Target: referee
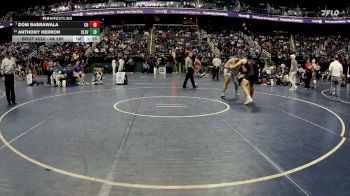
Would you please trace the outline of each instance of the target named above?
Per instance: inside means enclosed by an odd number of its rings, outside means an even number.
[[[191,52],[189,52],[188,56],[185,60],[185,64],[186,76],[185,80],[183,84],[183,88],[187,88],[187,84],[189,78],[190,79],[192,84],[193,88],[197,88],[196,84],[195,86],[194,77],[194,66],[193,53]]]
[[[1,67],[1,72],[4,77],[5,81],[5,85],[6,93],[7,100],[9,105],[13,104],[14,106],[16,103],[15,99],[14,84],[14,72],[15,68],[14,67],[15,63],[8,51],[5,57],[2,62]]]

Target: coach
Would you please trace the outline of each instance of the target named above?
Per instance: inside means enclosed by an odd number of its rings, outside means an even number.
[[[4,77],[5,81],[5,85],[6,93],[7,100],[9,105],[13,104],[14,105],[16,104],[15,100],[14,81],[14,73],[15,67],[14,69],[15,63],[15,62],[14,58],[11,58],[11,55],[7,52],[5,57],[2,62],[1,67],[1,72]]]

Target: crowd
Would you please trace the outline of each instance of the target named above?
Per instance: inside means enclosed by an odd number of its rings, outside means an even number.
[[[200,37],[197,31],[196,26],[183,27],[181,26],[156,26],[154,30],[155,38],[155,45],[156,53],[161,54],[159,55],[167,54],[173,50],[189,50],[194,49],[195,46],[201,46],[200,39]],[[202,47],[199,47],[199,50],[202,51]]]
[[[233,1],[207,1],[203,0],[199,1],[119,1],[97,0],[88,1],[86,0],[71,0],[67,2],[55,3],[51,5],[44,5],[32,7],[26,9],[9,12],[0,18],[0,22],[7,22],[12,21],[14,15],[34,16],[69,11],[75,11],[93,9],[114,8],[137,7],[165,7],[188,8],[210,9],[221,10],[233,10],[242,12],[266,14],[273,15],[296,16],[323,17],[322,16],[321,8],[313,9],[301,8],[298,6],[290,6],[274,5],[267,3],[261,3],[257,5],[247,3],[247,2],[237,0]],[[348,7],[339,12],[339,17],[350,16],[350,7]]]
[[[250,31],[249,36],[264,49],[271,54],[272,61],[279,65],[284,64],[288,64],[290,54],[295,54],[298,60],[304,65],[309,58],[310,62],[312,58],[315,58],[318,63],[323,71],[327,69],[330,62],[329,57],[338,54],[344,58],[342,60],[348,56],[350,49],[350,42],[349,37],[345,36],[328,34],[317,34],[319,35],[311,34],[295,34],[287,32],[281,31],[266,32],[262,31]]]
[[[251,56],[257,60],[262,74],[269,72],[265,68],[265,63],[261,55],[261,51],[249,45],[237,30],[218,28],[206,28],[202,30],[197,26],[184,25],[180,26],[159,26],[148,27],[140,25],[132,26],[110,26],[104,29],[100,43],[91,44],[87,43],[5,43],[0,45],[0,49],[3,53],[10,52],[15,55],[18,73],[23,77],[30,72],[34,75],[41,74],[46,74],[50,76],[47,83],[59,83],[62,78],[51,77],[51,68],[61,67],[65,70],[70,70],[77,63],[82,72],[87,72],[86,65],[95,62],[99,63],[104,62],[110,63],[113,59],[117,60],[121,59],[125,60],[125,71],[135,71],[135,61],[144,63],[143,67],[145,72],[152,72],[153,68],[164,65],[173,72],[178,72],[180,64],[183,64],[188,52],[193,51],[196,61],[200,63],[199,69],[200,73],[207,73],[212,64],[215,53],[208,42],[208,38],[219,51],[219,56],[224,63],[233,55],[240,57]],[[251,31],[248,35],[262,48],[271,53],[274,65],[270,75],[276,75],[282,82],[289,66],[290,60],[290,54],[295,54],[299,63],[300,68],[305,69],[305,65],[314,58],[318,68],[316,76],[319,76],[319,71],[325,71],[328,67],[332,56],[340,51],[349,49],[349,38],[344,36],[322,35],[315,36],[303,34],[294,35],[293,40],[288,32],[257,32]],[[340,62],[346,62],[345,55],[341,55]]]
[[[123,57],[127,56],[129,58],[133,58],[135,57],[140,58],[144,58],[147,53],[147,46],[149,38],[149,30],[144,26],[118,26],[112,25],[104,31],[101,38],[101,42],[96,45],[91,56],[91,60],[96,61],[111,61],[115,57]]]
[[[183,64],[183,59],[185,58],[188,51],[193,51],[197,58],[200,59],[203,65],[206,66],[208,60],[211,56],[211,51],[208,44],[206,38],[202,37],[196,26],[156,26],[154,30],[155,38],[155,56],[162,57],[163,61],[170,58],[175,64],[182,62]]]
[[[284,32],[278,32],[274,31],[276,32],[265,32],[267,33],[259,32],[251,33],[251,35],[254,41],[258,43],[259,45],[260,46],[268,52],[271,53],[272,57],[274,57],[274,60],[279,61],[279,59],[284,59],[288,58],[290,53],[291,53],[290,48],[289,34]]]
[[[260,51],[256,51],[253,47],[252,49],[239,34],[239,31],[227,29],[209,29],[208,31],[210,34],[210,39],[214,44],[214,45],[220,52],[220,56],[224,57],[222,58],[228,59],[232,54],[236,54],[238,56],[255,55],[259,55]]]

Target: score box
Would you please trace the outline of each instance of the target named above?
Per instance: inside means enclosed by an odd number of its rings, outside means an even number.
[[[100,21],[90,21],[90,28],[100,28]]]
[[[90,28],[90,35],[95,36],[101,35],[100,34],[100,29],[98,28]]]

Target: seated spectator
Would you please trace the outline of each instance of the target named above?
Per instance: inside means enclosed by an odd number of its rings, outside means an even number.
[[[35,77],[31,70],[29,70],[27,75],[26,77],[27,81],[27,85],[31,86],[35,85],[39,86],[37,85],[43,85],[44,83],[43,81],[39,81],[35,80]]]
[[[78,78],[74,77],[74,74],[73,69],[71,64],[68,64],[65,70],[65,74],[66,78],[65,77],[68,86],[72,86],[77,85],[77,79]]]
[[[148,63],[147,62],[146,60],[143,65],[143,73],[150,73],[150,67]]]
[[[61,65],[55,65],[54,69],[53,67],[53,72],[51,76],[51,85],[54,86],[62,86],[61,81],[61,80],[65,78],[65,72]]]
[[[95,71],[92,81],[93,86],[94,85],[98,85],[103,84],[103,73],[102,68],[98,67],[100,68],[96,68]]]
[[[85,74],[83,74],[83,72],[81,70],[79,64],[80,66],[80,62],[78,60],[77,62],[74,66],[72,70],[73,72],[73,77],[77,78],[76,79],[77,82],[78,80],[78,85],[83,85],[85,82]]]
[[[284,80],[283,75],[281,71],[277,73],[279,74],[276,75],[276,84],[279,85],[283,84],[283,78]]]

